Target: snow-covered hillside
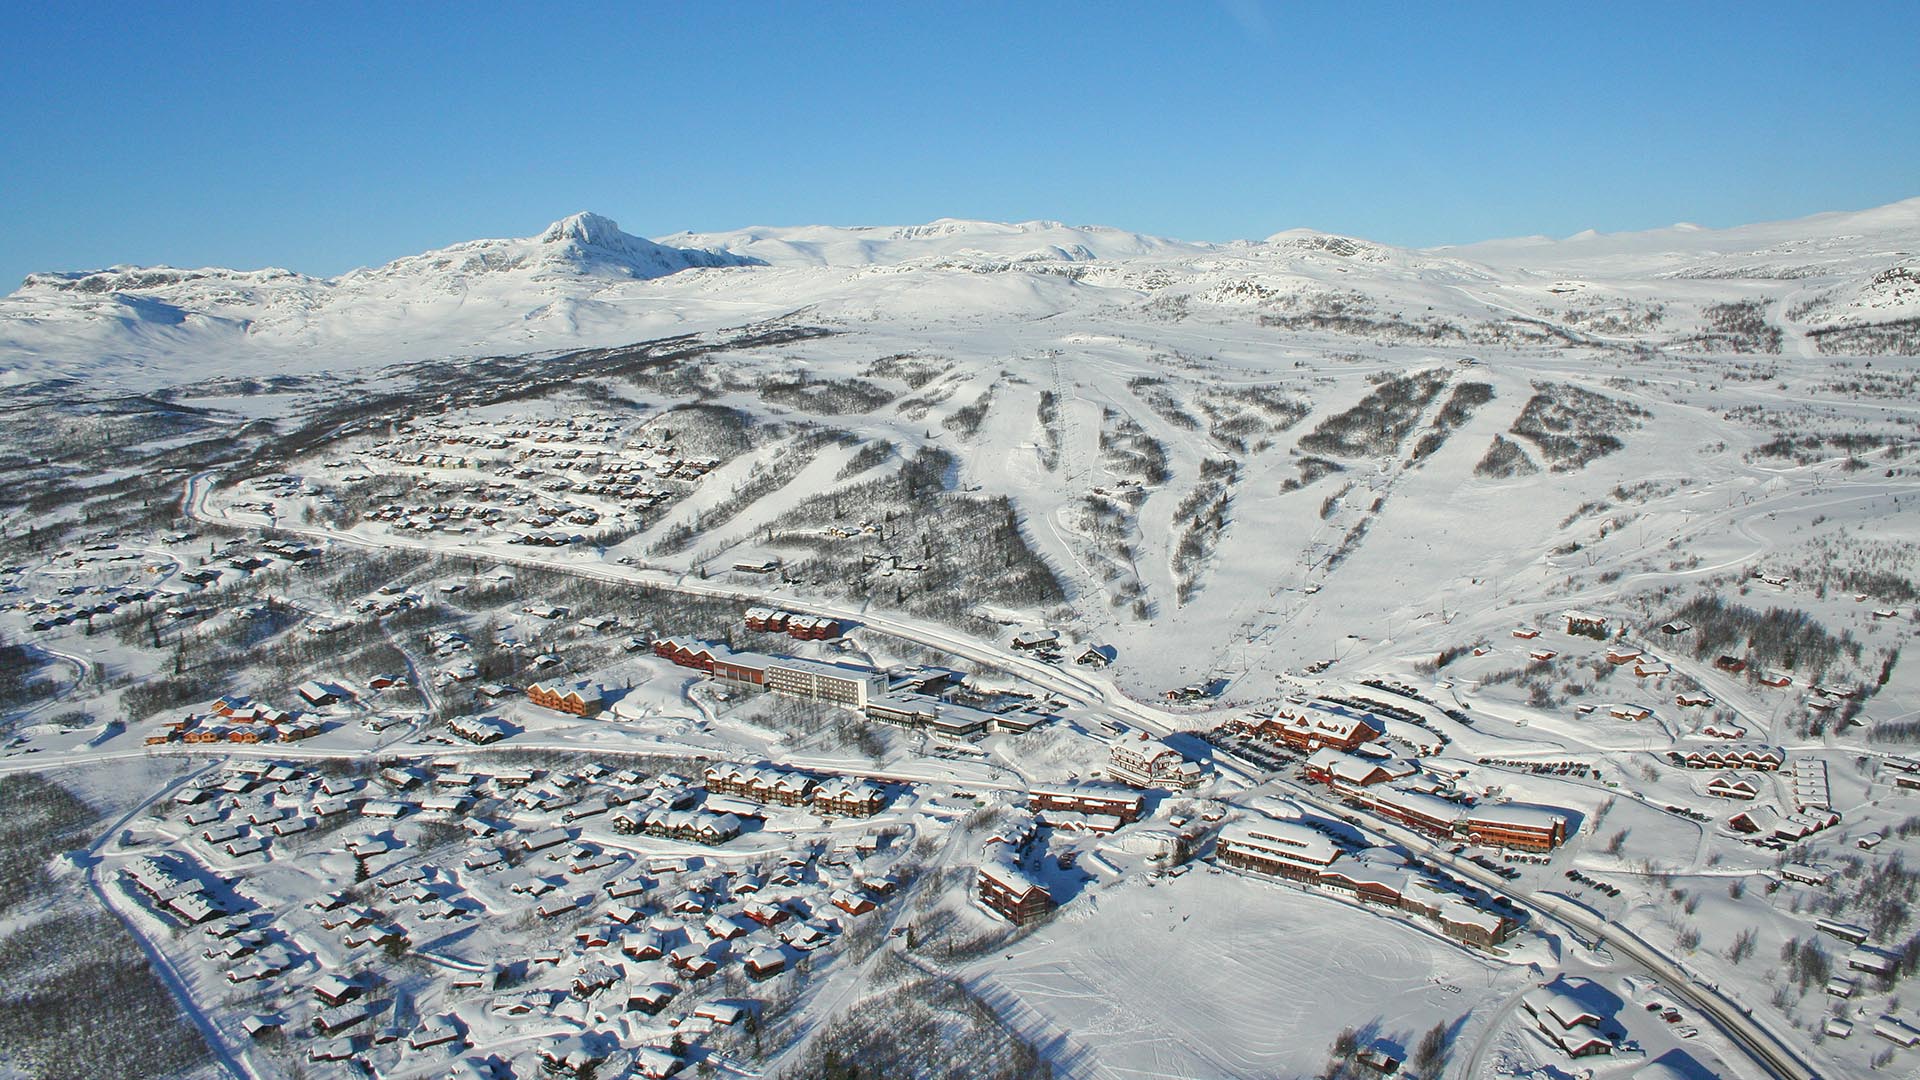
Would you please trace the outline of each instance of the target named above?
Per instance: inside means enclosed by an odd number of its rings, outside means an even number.
[[[1120,322],[1185,320],[1325,331],[1361,339],[1497,344],[1517,340],[1602,340],[1692,349],[1703,340],[1743,351],[1847,354],[1910,351],[1920,301],[1920,199],[1877,209],[1716,231],[1687,226],[1636,234],[1504,241],[1419,252],[1301,229],[1228,244],[1185,243],[1102,227],[942,220],[921,226],[756,228],[644,240],[593,214],[575,214],[532,238],[472,241],[323,280],[284,270],[136,268],[34,274],[0,303],[0,380],[13,385],[74,376],[148,387],[214,373],[263,374],[350,369],[437,357],[613,345],[676,332],[712,329],[805,310],[812,319],[944,324],[1052,317],[1071,310]]]
[[[755,227],[719,233],[683,233],[666,239],[676,243],[748,255],[774,265],[840,267],[899,264],[941,257],[974,256],[1013,262],[1117,260],[1139,257],[1175,257],[1199,254],[1212,250],[1215,245],[1163,239],[1106,227],[1066,225],[1052,220],[1011,223],[942,219],[923,225],[895,227]]]
[[[1862,211],[1824,213],[1792,221],[1754,224],[1716,230],[1685,223],[1641,232],[1602,234],[1590,230],[1562,240],[1537,237],[1487,241],[1443,250],[1497,267],[1528,267],[1559,272],[1583,270],[1596,276],[1637,276],[1793,278],[1879,270],[1890,260],[1910,259],[1920,254],[1920,197]]]
[[[433,355],[525,348],[529,343],[613,340],[671,325],[671,311],[631,309],[620,304],[635,286],[690,270],[721,270],[757,265],[754,259],[729,253],[666,246],[626,234],[610,219],[582,212],[556,222],[535,238],[469,241],[324,280],[277,269],[246,271],[119,267],[94,272],[30,274],[17,292],[0,302],[0,378],[13,383],[44,377],[122,376],[134,381],[188,377],[196,370],[276,373],[355,367]]]

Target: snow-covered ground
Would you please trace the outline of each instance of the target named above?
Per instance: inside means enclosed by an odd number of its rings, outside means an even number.
[[[1212,246],[1049,222],[746,230],[641,240],[580,214],[531,239],[475,242],[322,281],[286,272],[132,270],[34,277],[0,304],[0,361],[22,420],[9,431],[0,630],[43,686],[9,711],[0,774],[75,766],[149,790],[260,759],[298,772],[268,803],[307,820],[326,776],[355,776],[376,803],[420,803],[376,764],[443,774],[521,763],[617,799],[713,761],[768,762],[894,786],[888,811],[858,823],[780,812],[702,856],[732,879],[771,873],[788,850],[811,858],[784,898],[822,934],[817,951],[754,932],[797,964],[779,983],[702,984],[650,966],[624,983],[676,982],[682,1003],[655,1025],[579,1003],[527,1011],[496,1004],[605,958],[514,880],[461,861],[491,844],[405,807],[397,825],[281,837],[247,797],[189,828],[184,804],[103,842],[90,881],[173,966],[198,1015],[260,1076],[290,1067],[314,1040],[242,1056],[241,1018],[276,1009],[310,1020],[306,982],[323,972],[382,971],[391,1025],[453,1013],[475,1050],[514,1070],[558,1032],[661,1048],[699,1001],[758,1000],[776,1040],[679,1040],[714,1068],[774,1072],[910,971],[957,979],[1005,1029],[1078,1077],[1311,1075],[1344,1028],[1405,1059],[1437,1024],[1452,1048],[1445,1075],[1627,1075],[1657,1060],[1683,1075],[1858,1073],[1895,1047],[1872,1029],[1883,1014],[1916,1024],[1900,981],[1920,956],[1906,863],[1920,829],[1905,756],[1920,736],[1920,684],[1903,658],[1920,623],[1917,201],[1798,222],[1409,251],[1307,232]],[[1569,842],[1544,857],[1417,835],[1348,804],[1246,730],[1317,695],[1376,713],[1382,752],[1416,759],[1426,785],[1463,805],[1546,808],[1568,823]],[[990,834],[1017,832],[1030,785],[1110,776],[1109,739],[1147,731],[1206,767],[1198,791],[1152,797],[1145,820],[1105,839],[1045,825],[1011,857],[1064,901],[1049,921],[1015,932],[968,898]],[[956,672],[946,708],[1013,709],[1037,728],[952,738],[719,686],[652,650],[669,635],[816,661]],[[1425,918],[1219,868],[1217,829],[1275,817],[1313,822],[1371,865],[1409,865],[1480,903],[1511,897],[1519,931],[1492,949],[1456,943]],[[295,964],[237,997],[197,931],[176,932],[112,874],[147,852],[185,857],[243,897]],[[391,964],[308,927],[314,896],[358,884],[341,842],[391,839],[372,871],[421,869],[471,932],[406,923],[421,963]],[[1541,1037],[1524,1000],[1551,983],[1603,1009],[1613,1057],[1571,1059]],[[187,741],[217,694],[241,695],[314,725],[299,740]],[[530,835],[563,824],[569,793],[530,807],[483,780],[448,817]],[[566,955],[506,993],[451,985],[451,972],[554,947]],[[857,868],[913,875],[860,917],[815,910]],[[633,865],[691,848],[586,823],[568,840]],[[526,701],[528,683],[583,679],[604,688],[607,710],[583,720]],[[839,620],[827,643],[745,629],[756,604]],[[1821,917],[1858,926],[1895,972],[1843,986],[1853,945],[1817,928]],[[1747,745],[1778,753],[1780,770],[1687,768],[1687,755]],[[451,1059],[353,1048],[391,1074],[436,1075]],[[1198,859],[1185,874],[1143,854],[1177,833]],[[835,843],[880,830],[892,846],[831,866]],[[475,748],[446,725],[483,715],[504,739]],[[734,971],[752,948],[715,947]]]

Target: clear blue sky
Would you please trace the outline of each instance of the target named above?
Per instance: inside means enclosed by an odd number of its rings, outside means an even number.
[[[5,3],[0,65],[0,290],[29,270],[86,268],[118,262],[287,267],[324,275],[467,238],[529,234],[575,209],[599,210],[640,235],[760,224],[920,222],[942,216],[1100,223],[1184,238],[1226,240],[1303,225],[1415,246],[1524,234],[1647,228],[1686,219],[1713,226],[1870,206],[1920,194],[1920,4],[1413,4],[1105,3],[564,5],[448,4]]]

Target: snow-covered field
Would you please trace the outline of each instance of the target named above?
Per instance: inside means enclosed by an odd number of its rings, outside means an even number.
[[[1328,898],[1232,875],[1191,873],[1151,888],[1138,880],[1105,890],[1086,910],[1063,918],[1009,955],[984,961],[979,974],[1043,1016],[1094,1064],[1087,1076],[1153,1077],[1304,1075],[1324,1066],[1327,1044],[1338,1030],[1372,1021],[1379,1035],[1409,1048],[1436,1022],[1454,1023],[1468,1001],[1492,1005],[1526,983],[1525,969],[1480,958],[1404,924]]]

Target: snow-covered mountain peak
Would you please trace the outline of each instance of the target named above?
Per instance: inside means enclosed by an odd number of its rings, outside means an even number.
[[[550,268],[590,271],[612,270],[627,276],[646,278],[657,277],[691,267],[758,265],[758,261],[738,255],[695,248],[671,247],[624,232],[614,220],[598,214],[583,211],[554,222],[534,241],[540,248],[536,257]]]
[[[1326,254],[1342,258],[1377,262],[1386,260],[1388,248],[1383,245],[1305,228],[1296,228],[1279,232],[1267,237],[1264,243],[1271,247],[1306,253]]]
[[[523,253],[542,269],[561,272],[604,274],[645,279],[659,277],[694,267],[757,265],[759,261],[737,255],[695,248],[674,248],[624,232],[613,219],[584,210],[554,222],[530,243],[533,250]],[[516,247],[527,245],[526,241],[480,242]]]
[[[555,244],[573,242],[591,246],[614,247],[624,246],[638,239],[623,232],[613,220],[592,212],[582,211],[556,221],[541,234],[539,241],[545,244]]]
[[[1307,229],[1287,229],[1259,241],[1243,242],[1234,252],[1258,265],[1285,273],[1352,275],[1356,273],[1385,280],[1402,280],[1409,276],[1434,275],[1451,281],[1462,277],[1483,281],[1488,275],[1485,268],[1464,259]]]
[[[663,277],[691,268],[759,265],[755,259],[724,252],[667,246],[623,232],[614,220],[588,211],[557,220],[536,237],[476,240],[401,258],[379,267],[355,271],[339,280],[384,281],[421,281],[429,284],[470,283],[479,276],[495,276],[503,273],[542,278],[556,276],[646,280]]]

